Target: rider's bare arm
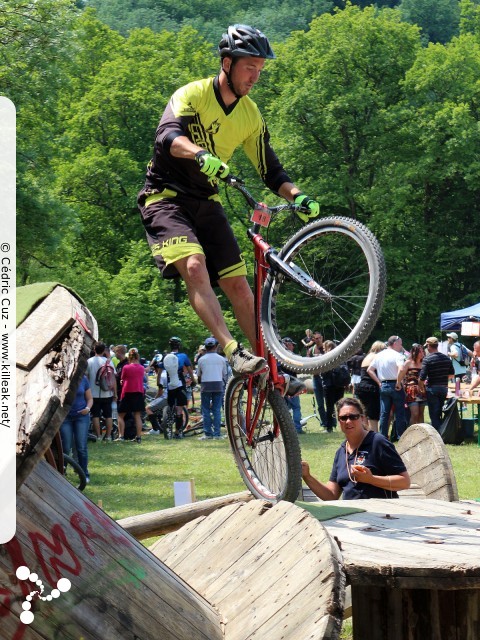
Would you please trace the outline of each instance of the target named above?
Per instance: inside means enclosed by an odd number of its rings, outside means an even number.
[[[294,202],[295,196],[302,192],[291,182],[284,182],[278,190],[278,193],[285,199],[290,202]]]
[[[179,135],[172,140],[170,147],[170,151],[171,155],[178,158],[189,159],[194,159],[196,154],[197,153],[202,150],[202,148],[190,141],[187,136]]]

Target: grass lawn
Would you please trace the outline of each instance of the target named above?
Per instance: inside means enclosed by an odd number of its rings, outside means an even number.
[[[103,510],[115,519],[174,506],[173,482],[194,479],[197,500],[224,495],[245,489],[234,462],[227,439],[214,441],[199,441],[195,436],[181,440],[166,441],[163,437],[144,435],[141,446],[134,443],[89,443],[89,465],[91,484],[86,487],[85,494],[95,503],[102,501]],[[321,433],[319,422],[312,418],[307,425],[307,433],[300,437],[303,458],[309,462],[315,475],[323,480],[328,480],[335,452],[344,438],[338,429],[331,434]],[[456,476],[460,498],[480,499],[480,488],[478,483],[477,466],[480,462],[480,449],[474,441],[457,446],[447,445]],[[311,395],[301,396],[303,416],[311,414]]]
[[[103,510],[115,519],[167,508],[174,506],[173,482],[194,479],[197,500],[243,491],[245,487],[235,466],[228,440],[200,441],[195,436],[179,440],[166,441],[162,436],[145,435],[140,446],[135,443],[89,443],[89,468],[91,480],[84,493],[95,503],[101,502]],[[309,462],[315,475],[324,481],[328,480],[335,452],[344,437],[338,429],[331,434],[321,433],[319,422],[312,418],[307,425],[307,434],[300,436],[303,459]],[[480,499],[477,467],[480,462],[480,447],[476,445],[477,432],[474,441],[457,446],[446,445],[455,471],[460,499]],[[303,395],[301,399],[303,416],[312,413],[311,395]],[[344,622],[341,639],[348,640],[352,638],[351,619]],[[147,547],[154,542],[153,538],[142,541]]]

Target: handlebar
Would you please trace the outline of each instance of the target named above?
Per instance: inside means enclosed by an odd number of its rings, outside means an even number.
[[[265,209],[273,215],[275,215],[282,211],[297,211],[308,212],[308,208],[303,207],[294,203],[287,202],[283,204],[270,207],[256,200],[252,194],[248,190],[245,185],[245,182],[240,178],[229,173],[225,178],[220,178],[226,185],[226,186],[234,188],[242,194],[249,206],[253,209]]]

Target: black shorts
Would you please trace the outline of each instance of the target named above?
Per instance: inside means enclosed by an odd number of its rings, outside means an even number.
[[[366,389],[359,389],[357,384],[355,391],[356,397],[361,401],[365,408],[366,415],[369,419],[374,420],[379,420],[380,416],[380,397],[378,389],[379,388],[370,390]]]
[[[178,260],[196,254],[205,254],[207,268],[212,284],[223,278],[247,275],[246,267],[237,242],[220,202],[213,200],[199,200],[184,196],[180,196],[152,201],[157,195],[146,199],[146,206],[140,206],[141,215],[152,254],[164,278],[178,277],[179,275],[174,263]]]
[[[188,403],[186,391],[184,387],[179,387],[175,389],[168,390],[168,402],[169,406],[173,406],[175,404],[180,407],[187,406]]]
[[[112,403],[113,397],[106,397],[104,398],[93,398],[93,403],[91,413],[92,417],[99,418],[103,415],[104,419],[112,418]]]
[[[119,413],[140,412],[144,411],[145,405],[144,394],[140,392],[127,392],[121,400],[119,404],[118,411]]]

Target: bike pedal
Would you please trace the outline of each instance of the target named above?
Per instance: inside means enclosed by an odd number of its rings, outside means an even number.
[[[270,370],[268,364],[267,366],[259,371],[253,373],[243,374],[241,377],[247,380],[258,376],[264,375],[265,373],[269,373]]]

